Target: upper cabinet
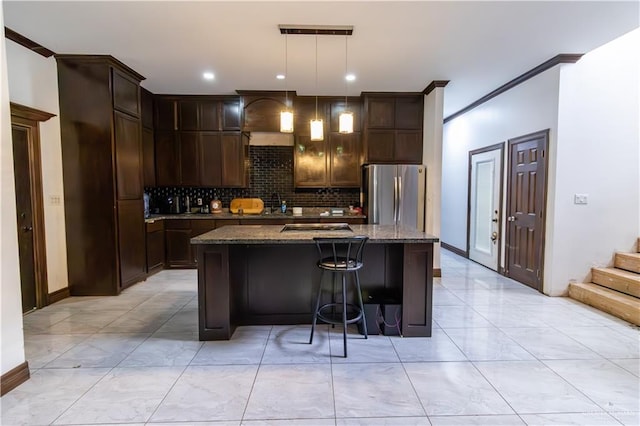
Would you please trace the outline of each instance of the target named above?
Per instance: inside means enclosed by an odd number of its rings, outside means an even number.
[[[160,95],[155,97],[155,157],[157,185],[166,186],[244,187],[248,183],[246,164],[248,149],[240,132],[242,112],[242,102],[239,96],[184,96]]]
[[[280,132],[280,112],[285,109],[287,100],[285,92],[271,91],[238,91],[242,97],[243,101],[242,130],[246,132]],[[293,98],[294,92],[289,93],[289,104]]]
[[[419,93],[402,94],[398,93],[372,93],[364,95],[364,130],[365,162],[370,163],[403,163],[418,164],[422,163],[423,117],[423,95]]]
[[[294,183],[296,187],[339,187],[344,188],[360,186],[361,147],[361,132],[360,134],[361,111],[359,98],[349,98],[345,104],[345,98],[311,97],[296,97],[294,103],[294,130],[296,134],[294,152]],[[354,114],[354,132],[349,134],[339,134],[339,115],[346,109]],[[310,121],[316,117],[324,121],[324,141],[310,141]]]

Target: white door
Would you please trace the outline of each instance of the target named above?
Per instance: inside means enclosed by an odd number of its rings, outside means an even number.
[[[471,154],[470,166],[471,170],[470,188],[469,247],[469,258],[493,270],[498,271],[500,239],[500,202],[502,162],[502,149],[494,149],[494,150]]]

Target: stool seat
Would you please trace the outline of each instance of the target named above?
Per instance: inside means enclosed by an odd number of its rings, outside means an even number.
[[[355,236],[353,237],[315,237],[314,241],[318,249],[319,257],[317,264],[321,271],[320,279],[313,318],[309,343],[312,343],[316,323],[318,319],[326,323],[334,325],[343,324],[344,357],[347,358],[347,324],[361,323],[364,331],[364,339],[368,338],[365,317],[358,272],[363,266],[363,248],[369,237],[363,236]],[[333,292],[331,303],[326,303],[320,306],[322,295],[322,283],[325,271],[331,272],[334,284],[337,276],[341,276],[341,288],[342,300],[337,303]],[[347,302],[347,275],[354,278],[356,295],[358,304]],[[341,309],[340,313],[335,311]]]

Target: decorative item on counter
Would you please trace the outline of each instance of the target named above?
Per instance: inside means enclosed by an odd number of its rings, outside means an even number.
[[[294,207],[293,206],[292,211],[293,216],[302,216],[302,207]]]
[[[286,213],[287,208],[286,201],[283,200],[281,204],[281,211],[282,213]]]
[[[222,205],[221,201],[215,198],[211,200],[210,205],[210,212],[214,214],[221,213],[222,211]]]
[[[343,209],[333,208],[331,210],[331,215],[334,216],[342,216],[344,214],[344,210]]]
[[[229,211],[233,214],[238,214],[241,208],[244,214],[261,214],[264,209],[264,202],[259,198],[233,198],[230,204]]]

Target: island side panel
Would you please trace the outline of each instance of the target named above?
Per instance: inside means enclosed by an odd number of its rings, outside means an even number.
[[[198,266],[198,291],[199,313],[199,340],[229,340],[235,328],[231,323],[229,265],[229,245],[199,245],[197,254]]]
[[[430,337],[432,333],[433,258],[433,243],[427,244],[404,244],[403,275],[403,299],[402,322],[402,334],[406,337]]]

